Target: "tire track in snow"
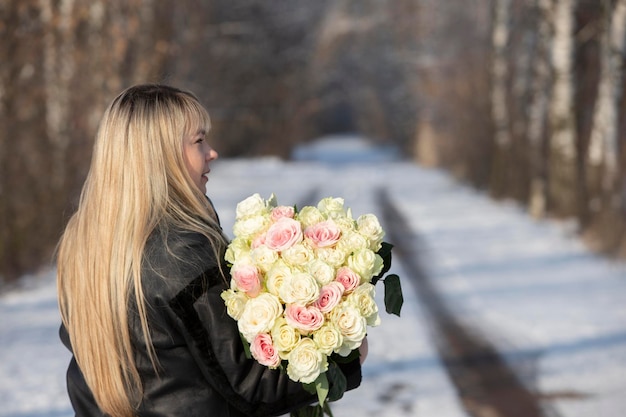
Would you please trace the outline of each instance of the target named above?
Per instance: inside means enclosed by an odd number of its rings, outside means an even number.
[[[390,242],[395,245],[394,252],[414,282],[419,298],[425,307],[436,343],[437,350],[467,412],[475,417],[558,417],[554,410],[543,407],[540,400],[540,394],[524,384],[514,370],[509,366],[493,344],[480,335],[464,327],[463,323],[455,317],[441,297],[425,272],[420,259],[419,235],[413,231],[401,212],[392,202],[387,191],[381,188],[377,192],[377,200],[381,207]]]

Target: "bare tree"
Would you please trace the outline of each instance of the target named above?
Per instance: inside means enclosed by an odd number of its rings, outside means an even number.
[[[626,228],[622,208],[604,203],[599,211],[590,210],[593,201],[626,201],[622,174],[626,172],[624,55],[626,48],[626,0],[330,0],[274,2],[259,0],[124,0],[0,0],[0,223],[0,280],[14,277],[47,262],[76,199],[88,168],[93,136],[106,103],[125,86],[140,82],[165,82],[195,91],[209,109],[222,156],[270,154],[288,157],[293,145],[333,129],[358,131],[381,141],[388,141],[430,163],[449,169],[456,177],[501,197],[514,198],[527,205],[532,215],[578,216],[580,226],[617,248]]]
[[[601,188],[606,192],[613,192],[616,185],[618,166],[618,144],[617,139],[618,115],[622,92],[623,74],[623,57],[626,51],[626,0],[616,0],[612,8],[610,0],[604,0],[602,4],[604,12],[600,32],[600,82],[596,101],[588,153],[589,163],[597,169],[602,166]]]
[[[509,69],[509,60],[506,52],[509,46],[510,28],[510,16],[511,0],[494,0],[493,7],[491,42],[492,57],[491,62],[491,116],[493,121],[494,143],[494,154],[490,188],[496,196],[505,196],[508,188],[512,185],[508,174],[511,168],[512,137],[509,113],[509,95],[510,91],[508,87]]]
[[[547,200],[547,161],[546,116],[550,95],[550,60],[549,49],[551,42],[550,20],[551,16],[550,0],[536,0],[536,14],[537,40],[533,80],[530,86],[530,98],[528,110],[528,123],[527,134],[530,157],[529,161],[530,167],[529,212],[536,217],[545,217]]]
[[[10,280],[51,261],[51,254],[83,181],[91,152],[91,141],[104,106],[114,93],[130,82],[145,81],[160,70],[151,48],[152,34],[156,31],[150,3],[140,0],[110,3],[103,0],[7,0],[0,3],[2,22],[0,26],[0,104],[1,108],[0,153],[0,280]]]
[[[509,22],[510,4],[510,0],[498,0],[494,1],[494,9],[492,27],[492,70],[491,74],[492,80],[491,90],[492,112],[494,127],[495,142],[498,148],[507,149],[511,144],[511,137],[509,116],[508,111],[507,88],[508,66],[506,51],[509,40],[510,20]]]
[[[553,33],[551,52],[551,57],[553,77],[553,88],[549,108],[550,153],[549,158],[549,204],[555,213],[567,216],[577,213],[577,206],[576,143],[576,134],[573,109],[573,55],[574,51],[573,38],[573,23],[575,0],[556,0],[553,5],[552,15]]]

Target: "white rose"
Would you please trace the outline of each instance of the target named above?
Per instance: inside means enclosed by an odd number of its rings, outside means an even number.
[[[265,202],[258,193],[253,194],[253,195],[238,203],[236,207],[236,219],[238,220],[243,219],[249,217],[254,217],[265,214],[267,211]]]
[[[278,260],[273,266],[267,273],[265,278],[266,280],[266,286],[268,291],[276,296],[280,296],[280,289],[282,286],[286,277],[292,275],[292,270],[282,260]]]
[[[225,302],[227,308],[227,312],[229,316],[238,321],[249,298],[243,293],[229,289],[222,292],[221,297]]]
[[[244,257],[249,256],[250,248],[249,244],[247,239],[241,238],[234,238],[229,244],[226,251],[225,256],[225,260],[233,264],[238,260]]]
[[[294,266],[303,267],[307,264],[313,259],[314,255],[312,251],[306,246],[302,244],[295,244],[281,253],[281,256],[284,261]]]
[[[336,326],[330,323],[327,323],[318,330],[313,333],[313,339],[317,345],[319,350],[326,355],[331,355],[334,350],[338,349],[342,346],[343,342],[343,337],[341,333]]]
[[[355,252],[360,249],[367,248],[369,247],[369,243],[365,237],[358,233],[353,231],[350,231],[344,234],[343,233],[341,240],[338,242],[337,247],[347,253],[351,253]]]
[[[341,230],[342,234],[354,231],[356,231],[356,222],[350,217],[342,217],[334,219],[334,221]]]
[[[269,332],[273,327],[277,318],[282,314],[283,308],[277,297],[268,293],[262,293],[256,297],[251,299],[247,302],[237,323],[240,332],[250,344],[258,333],[262,333]]]
[[[383,258],[379,255],[375,253],[375,263],[374,267],[372,271],[372,276],[374,276],[379,275],[382,271],[384,267],[384,262]]]
[[[303,229],[326,220],[324,216],[316,207],[310,206],[305,206],[298,212],[297,216],[297,220],[301,222]]]
[[[287,369],[287,374],[292,380],[301,382],[305,384],[314,382],[320,374],[327,371],[328,367],[327,357],[319,351],[314,341],[309,338],[303,338],[290,353]]]
[[[347,217],[347,213],[344,207],[344,200],[341,198],[328,197],[323,199],[318,203],[317,207],[321,213],[330,218],[335,219],[345,217]]]
[[[320,260],[330,265],[335,268],[338,268],[344,264],[346,260],[347,253],[341,249],[336,247],[337,248],[319,248],[315,250],[315,254],[318,258]]]
[[[358,287],[346,298],[346,302],[352,305],[358,309],[360,313],[366,320],[367,325],[372,326],[378,326],[380,323],[379,311],[375,299],[375,286],[369,283],[364,283]]]
[[[357,221],[358,232],[364,236],[368,240],[370,244],[369,248],[376,253],[380,249],[385,233],[382,228],[376,216],[372,214],[366,214],[359,217]]]
[[[278,350],[281,359],[288,359],[290,353],[295,347],[297,345],[301,338],[300,332],[296,329],[288,324],[285,318],[279,317],[276,321],[274,327],[272,328],[271,335],[275,346]]]
[[[313,302],[319,298],[319,285],[313,276],[307,273],[297,272],[285,278],[279,291],[280,297],[288,304],[293,304],[306,305]]]
[[[264,273],[271,269],[274,264],[278,259],[278,254],[264,245],[262,245],[250,251],[250,255],[253,261],[260,269]]]
[[[330,320],[337,328],[343,336],[343,344],[334,351],[343,356],[347,356],[353,350],[357,348],[361,345],[362,341],[366,334],[366,321],[357,308],[346,302],[335,308],[331,314]]]
[[[377,275],[381,272],[384,265],[384,261],[380,256],[369,249],[359,249],[352,254],[348,259],[347,263],[349,267],[361,276],[363,282],[369,282],[373,276]]]
[[[320,286],[324,286],[334,280],[335,276],[335,270],[332,266],[325,262],[319,259],[313,259],[307,266],[307,272],[314,277]]]
[[[247,217],[243,219],[236,221],[233,227],[233,232],[235,236],[241,238],[250,239],[254,236],[264,231],[269,225],[269,218],[265,216],[255,216],[251,217]]]

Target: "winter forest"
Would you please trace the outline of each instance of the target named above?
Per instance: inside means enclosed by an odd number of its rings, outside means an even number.
[[[58,237],[74,206],[89,165],[92,140],[104,107],[121,89],[136,82],[163,82],[189,89],[198,95],[212,115],[213,136],[222,157],[276,156],[288,160],[294,147],[329,133],[357,132],[382,145],[394,145],[408,161],[449,171],[456,179],[500,199],[513,199],[536,217],[572,220],[582,239],[595,251],[614,257],[626,257],[626,84],[623,77],[626,58],[626,0],[238,0],[0,0],[0,282],[7,282],[50,262]]]

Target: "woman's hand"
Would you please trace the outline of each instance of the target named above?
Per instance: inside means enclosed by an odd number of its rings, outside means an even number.
[[[366,358],[368,354],[368,342],[367,337],[365,337],[362,342],[361,346],[359,347],[360,359],[360,364],[362,365],[366,359]]]

